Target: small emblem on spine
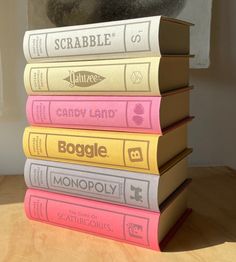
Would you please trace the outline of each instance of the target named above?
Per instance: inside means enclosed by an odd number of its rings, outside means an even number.
[[[142,225],[137,224],[133,223],[129,223],[128,225],[127,223],[128,230],[128,234],[132,237],[139,239],[140,239],[144,238],[142,237],[143,229]]]
[[[131,162],[142,162],[143,160],[142,149],[139,147],[135,147],[137,148],[129,148],[128,151],[129,158]]]
[[[140,125],[142,125],[144,119],[142,118],[144,117],[140,116],[144,114],[144,108],[142,104],[136,104],[134,109],[134,113],[137,114],[132,117],[132,118],[135,124],[139,126]]]
[[[140,84],[142,81],[143,77],[140,71],[134,71],[131,75],[131,77],[130,77],[133,84]]]
[[[131,194],[130,199],[132,199],[138,202],[143,202],[143,199],[141,194],[142,190],[142,189],[138,187],[134,187],[132,184],[130,188],[132,192],[133,190],[134,192],[134,196],[132,196]]]

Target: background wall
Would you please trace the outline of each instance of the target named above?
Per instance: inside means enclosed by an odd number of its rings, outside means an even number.
[[[209,69],[195,70],[191,70],[191,81],[195,86],[191,99],[191,108],[192,113],[196,118],[189,128],[190,134],[189,144],[194,147],[194,153],[190,159],[190,165],[227,165],[236,168],[236,77],[236,15],[236,0],[230,0],[223,1],[219,0],[213,0],[212,32],[211,37],[211,65]]]
[[[236,48],[236,30],[235,26],[236,22],[236,1],[232,0],[220,1],[222,0],[213,0],[213,7],[212,33],[211,46],[211,65],[209,69],[199,70],[191,70],[190,74],[192,83],[195,87],[191,97],[191,113],[197,117],[190,126],[189,145],[194,148],[194,152],[190,158],[190,165],[228,165],[236,169],[236,156],[235,152],[236,144],[236,122],[235,118],[236,106]],[[0,1],[0,45],[2,52],[3,71],[4,77],[4,98],[5,106],[4,113],[0,120],[0,174],[18,174],[23,173],[24,157],[22,150],[22,136],[24,128],[27,124],[25,118],[25,105],[26,97],[23,84],[23,71],[25,63],[22,50],[22,40],[24,32],[27,28],[27,0],[9,0],[7,1]]]
[[[6,1],[0,1],[0,45],[2,58],[3,72],[3,83],[4,109],[3,114],[0,118],[0,174],[16,174],[23,173],[24,157],[22,149],[22,137],[24,126],[26,126],[25,113],[25,105],[26,97],[23,84],[23,73],[25,62],[25,60],[23,56],[22,45],[23,34],[27,27],[27,0],[23,0],[19,1],[15,0],[10,0]]]

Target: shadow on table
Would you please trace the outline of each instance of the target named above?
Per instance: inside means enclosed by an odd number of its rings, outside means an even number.
[[[9,176],[0,176],[0,205],[3,205],[13,203],[18,203],[23,202],[26,189],[26,185],[25,184],[23,175],[11,175]]]
[[[189,194],[189,205],[194,210],[182,225],[173,238],[164,249],[164,252],[170,252],[194,250],[222,244],[226,242],[236,242],[236,171],[226,167],[212,167],[207,168],[195,168],[189,169],[189,174],[193,179]]]
[[[236,242],[236,231],[235,229],[236,225],[234,221],[230,218],[223,223],[223,224],[219,221],[217,219],[213,219],[209,217],[205,216],[193,211],[171,241],[168,244],[164,249],[163,252],[175,252],[190,251],[209,247],[214,246],[228,242]]]

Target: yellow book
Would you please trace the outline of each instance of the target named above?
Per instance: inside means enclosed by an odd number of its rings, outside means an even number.
[[[110,60],[84,61],[71,62],[51,63],[27,64],[24,73],[24,82],[26,90],[29,95],[118,95],[133,95],[148,96],[155,95],[159,96],[163,93],[171,90],[184,87],[189,85],[189,56],[170,56],[168,57],[156,57],[134,58]]]
[[[115,132],[66,129],[52,128],[30,127],[25,129],[23,140],[23,146],[26,157],[40,159],[96,166],[101,167],[119,169],[156,174],[160,174],[160,168],[174,157],[185,150],[187,146],[187,124],[185,123],[170,130],[162,135]]]

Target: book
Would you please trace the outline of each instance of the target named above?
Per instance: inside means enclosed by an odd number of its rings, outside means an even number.
[[[120,170],[64,163],[34,159],[27,159],[24,170],[24,176],[27,187],[52,192],[85,198],[133,207],[145,209],[152,211],[159,211],[159,207],[168,197],[172,193],[188,178],[187,169],[187,157],[193,150],[188,149],[166,164],[165,168],[161,174],[157,175],[142,173],[131,172]]]
[[[163,204],[160,212],[152,212],[145,210],[132,208],[91,200],[59,194],[32,189],[27,190],[24,203],[26,216],[30,219],[70,229],[84,232],[128,243],[155,250],[160,250],[159,242],[165,241],[165,236],[170,236],[171,228],[175,228],[175,224],[183,217],[187,209],[187,189],[190,181],[186,180]]]
[[[56,28],[26,31],[24,37],[23,44],[23,48],[26,60],[30,63],[35,62],[58,61],[81,60],[91,60],[116,58],[135,57],[140,56],[144,57],[151,56],[189,54],[189,28],[191,24],[183,21],[159,16],[148,17],[100,23],[62,27]]]
[[[26,90],[29,95],[139,95],[144,96],[157,95],[159,96],[165,92],[190,85],[189,84],[189,56],[169,56],[167,57],[155,57],[133,58],[109,60],[86,61],[28,64],[26,65],[24,73],[24,83]]]
[[[189,88],[184,88],[177,91],[168,92],[163,97],[145,97],[97,96],[29,96],[27,100],[26,111],[28,122],[34,126],[42,126],[80,129],[103,130],[161,134],[169,127],[189,117]]]
[[[163,135],[134,133],[86,130],[65,129],[59,128],[31,127],[26,128],[23,137],[23,146],[26,157],[39,159],[73,163],[77,164],[92,165],[100,167],[120,169],[145,173],[160,173],[159,168],[187,148],[187,121],[174,128],[169,129]]]

